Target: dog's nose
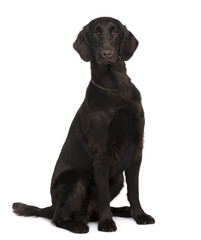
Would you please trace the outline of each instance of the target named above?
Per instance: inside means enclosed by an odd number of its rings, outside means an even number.
[[[102,57],[105,59],[111,58],[113,54],[114,53],[110,50],[103,50],[102,53]]]

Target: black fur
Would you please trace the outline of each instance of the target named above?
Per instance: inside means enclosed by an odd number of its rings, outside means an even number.
[[[153,218],[145,213],[140,205],[138,187],[138,177],[142,157],[144,122],[144,114],[142,106],[140,93],[136,87],[132,84],[127,74],[124,61],[131,57],[138,46],[138,42],[131,32],[116,19],[104,17],[96,19],[87,24],[79,34],[73,46],[80,55],[83,60],[91,62],[91,74],[93,81],[90,82],[86,92],[86,96],[71,125],[67,138],[62,149],[53,174],[51,185],[52,206],[44,209],[39,208],[19,203],[14,203],[13,208],[14,212],[20,215],[28,216],[33,215],[51,218],[54,224],[59,227],[64,228],[76,233],[84,233],[88,232],[87,222],[99,220],[98,227],[99,231],[115,231],[116,227],[115,223],[112,219],[112,215],[123,217],[133,217],[138,224],[151,224],[155,222]],[[110,207],[110,201],[118,195],[123,186],[123,172],[125,172],[128,189],[128,199],[130,203],[130,207],[115,208]]]

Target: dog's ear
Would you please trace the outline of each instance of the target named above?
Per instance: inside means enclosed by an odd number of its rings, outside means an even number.
[[[82,59],[87,62],[91,60],[91,50],[87,37],[87,26],[85,26],[82,31],[81,30],[77,37],[77,38],[73,45],[74,48],[79,54]]]
[[[131,32],[127,30],[126,26],[122,26],[123,30],[123,38],[121,42],[120,49],[120,55],[124,61],[126,61],[130,59],[134,53],[138,46],[138,41],[135,37]]]

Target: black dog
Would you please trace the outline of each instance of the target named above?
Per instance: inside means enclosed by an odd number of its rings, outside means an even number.
[[[140,205],[138,189],[138,177],[142,157],[144,122],[144,115],[142,106],[140,93],[136,87],[132,84],[130,79],[127,74],[124,61],[130,59],[138,45],[138,42],[131,32],[117,20],[112,18],[104,17],[95,19],[85,26],[78,36],[73,46],[83,60],[91,62],[91,80],[88,86],[85,99],[77,113],[73,121],[56,165],[53,175],[51,185],[52,206],[43,209],[19,203],[14,203],[13,208],[14,212],[20,215],[30,216],[32,215],[50,218],[56,226],[69,230],[76,233],[84,233],[88,232],[87,222],[92,221],[99,221],[98,226],[98,230],[108,232],[117,230],[115,223],[112,219],[112,216],[126,217],[133,217],[138,224],[151,224],[155,222],[153,218],[145,213]],[[126,207],[116,208],[110,207],[110,201],[118,195],[123,186],[123,172],[125,172],[128,189],[128,199],[130,203],[130,207]]]

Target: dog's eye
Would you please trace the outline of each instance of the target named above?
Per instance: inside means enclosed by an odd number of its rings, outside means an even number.
[[[99,37],[100,36],[100,32],[98,31],[94,31],[93,34],[95,37]]]
[[[113,29],[112,34],[114,37],[118,36],[118,33],[115,29],[114,31]]]

